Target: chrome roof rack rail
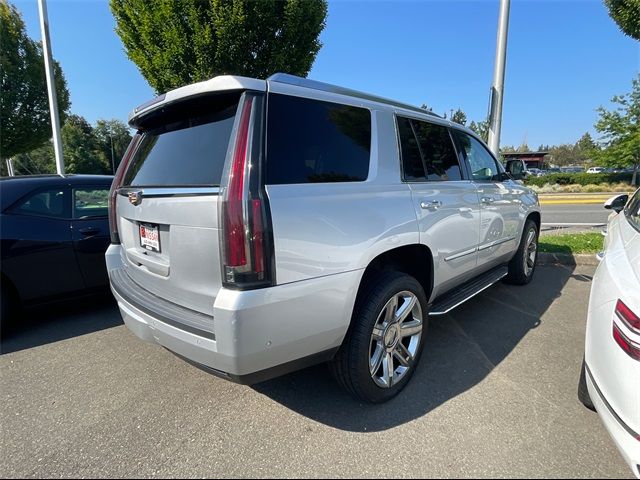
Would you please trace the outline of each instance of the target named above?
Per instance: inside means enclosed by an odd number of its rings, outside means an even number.
[[[342,87],[337,86],[284,73],[276,73],[267,78],[267,82],[275,82],[318,90],[333,93],[340,94],[375,102],[433,116],[439,118],[443,118],[438,115],[430,111],[412,105],[406,104],[389,99]]]

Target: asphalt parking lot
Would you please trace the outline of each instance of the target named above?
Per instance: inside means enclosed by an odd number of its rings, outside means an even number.
[[[201,372],[161,348],[141,343],[123,325],[112,301],[89,302],[74,311],[67,309],[32,313],[28,322],[3,341],[0,362],[2,397],[1,407],[1,477],[150,477],[154,476],[201,477],[435,477],[632,477],[596,414],[583,408],[575,396],[582,355],[588,294],[594,267],[540,267],[532,284],[524,288],[497,284],[445,317],[432,320],[424,356],[411,384],[398,398],[380,407],[360,404],[338,389],[322,365],[251,387],[236,385]]]

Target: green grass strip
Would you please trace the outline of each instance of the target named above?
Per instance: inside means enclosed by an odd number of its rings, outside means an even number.
[[[539,240],[539,251],[550,253],[567,253],[571,254],[588,253],[597,253],[603,249],[603,242],[604,238],[600,232],[588,232],[586,233],[549,235],[541,236]]]

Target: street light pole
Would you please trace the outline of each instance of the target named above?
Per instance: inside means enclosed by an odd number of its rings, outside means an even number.
[[[111,156],[112,170],[112,174],[116,175],[115,174],[115,170],[114,153],[113,142],[113,138],[111,134],[109,134],[109,135],[111,142]]]
[[[52,134],[56,161],[56,167],[58,175],[64,175],[65,170],[64,165],[61,136],[60,131],[57,96],[55,86],[55,80],[53,68],[53,62],[49,35],[48,18],[46,0],[38,0],[44,60],[49,101],[52,130]]]
[[[490,149],[497,157],[499,153],[500,135],[501,127],[505,71],[508,28],[509,22],[510,0],[500,0],[499,21],[498,26],[496,51],[493,83],[491,89],[490,112],[489,122],[488,143]]]

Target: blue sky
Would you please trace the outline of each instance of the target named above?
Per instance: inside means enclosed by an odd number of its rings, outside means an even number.
[[[471,119],[482,119],[486,114],[493,72],[499,0],[435,0],[412,1],[330,1],[327,26],[320,38],[324,44],[308,77],[419,105],[426,102],[439,114],[461,107]],[[600,105],[609,106],[611,96],[630,91],[632,78],[640,71],[640,44],[622,34],[609,16],[601,0],[512,0],[505,87],[502,145],[518,145],[525,141],[533,148],[539,145],[573,142],[587,130],[594,135],[595,108]],[[62,65],[71,94],[72,111],[93,122],[99,118],[126,119],[130,109],[154,96],[153,91],[124,52],[106,0],[48,0],[51,41],[54,56]],[[37,40],[41,38],[36,0],[17,0],[16,5],[23,15],[29,35]]]

